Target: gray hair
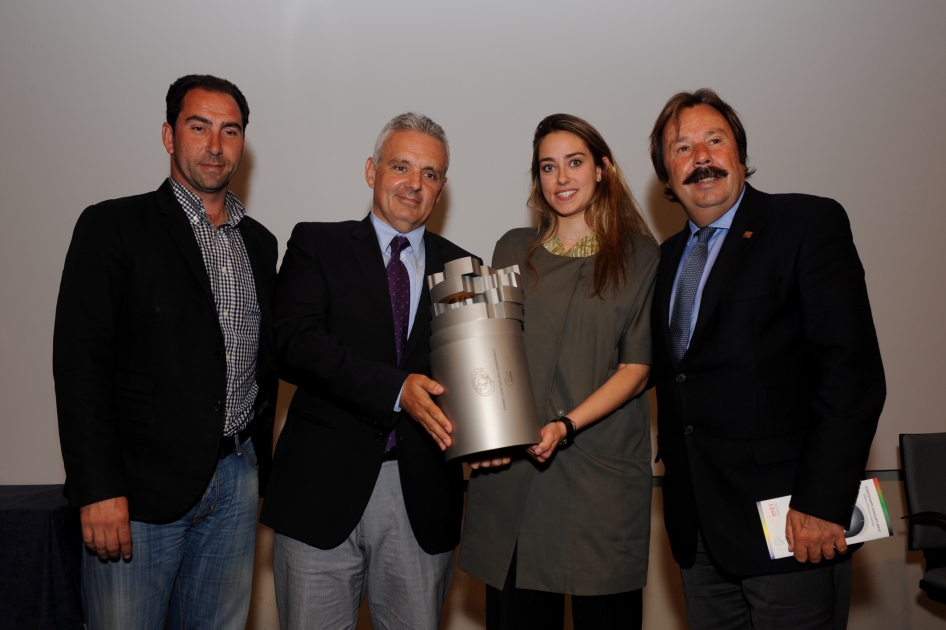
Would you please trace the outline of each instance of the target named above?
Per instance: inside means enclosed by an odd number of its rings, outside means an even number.
[[[373,158],[376,165],[380,164],[383,145],[391,134],[397,131],[412,131],[421,133],[432,137],[441,143],[446,154],[446,160],[444,166],[445,173],[449,165],[450,155],[449,147],[446,135],[442,127],[424,115],[408,112],[392,118],[384,127],[376,140]]]

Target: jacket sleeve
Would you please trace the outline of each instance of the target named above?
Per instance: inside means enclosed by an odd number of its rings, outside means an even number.
[[[66,493],[71,506],[77,507],[120,496],[128,496],[113,397],[114,356],[117,321],[123,298],[126,270],[119,232],[105,207],[94,206],[85,210],[78,220],[65,261],[56,310],[53,344],[53,368],[61,447],[66,475]]]
[[[318,255],[319,250],[310,226],[301,223],[294,229],[278,276],[274,302],[274,325],[277,361],[282,378],[346,409],[387,427],[393,426],[395,403],[408,373],[390,365],[365,357],[339,341],[328,329],[329,309],[372,308],[368,305],[331,304],[326,273],[330,272]]]
[[[863,268],[856,251],[847,216],[839,204],[832,202],[813,213],[803,238],[797,261],[797,279],[805,347],[808,385],[814,420],[806,435],[795,477],[791,507],[802,512],[843,525],[848,525],[886,394],[885,377],[869,303]]]

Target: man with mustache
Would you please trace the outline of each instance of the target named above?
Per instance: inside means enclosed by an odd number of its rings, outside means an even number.
[[[272,479],[260,519],[275,530],[274,565],[277,604],[282,630],[317,628],[355,628],[361,602],[367,594],[373,625],[378,628],[436,629],[452,573],[454,549],[459,539],[463,494],[461,463],[445,461],[443,451],[450,443],[451,425],[430,397],[444,392],[429,376],[430,300],[425,276],[444,270],[444,263],[470,254],[424,227],[444,188],[450,155],[444,129],[427,117],[408,112],[391,120],[383,129],[365,166],[365,178],[373,193],[372,211],[362,220],[337,223],[299,223],[293,231],[278,277],[274,308],[277,356],[281,378],[298,386],[275,452]]]
[[[805,195],[768,195],[748,185],[746,133],[735,111],[709,88],[672,96],[656,121],[651,136],[651,159],[668,198],[681,204],[689,220],[681,232],[664,241],[653,301],[652,325],[654,361],[651,377],[658,399],[658,460],[665,462],[664,495],[665,522],[675,560],[681,565],[690,628],[846,628],[850,595],[851,565],[845,535],[885,396],[885,380],[864,278],[845,211],[833,200]],[[771,534],[785,536],[795,556],[774,561],[769,555],[756,502],[791,494],[786,531]]]
[[[250,603],[258,501],[269,466],[277,382],[271,330],[271,298],[276,276],[277,244],[274,236],[250,216],[228,186],[242,159],[249,108],[241,91],[231,82],[208,75],[186,75],[173,83],[167,93],[162,139],[170,158],[170,177],[153,193],[107,201],[87,208],[78,220],[65,262],[56,313],[53,362],[61,444],[66,474],[65,495],[79,509],[86,550],[82,563],[82,589],[89,629],[161,628],[170,609],[170,627],[243,628]]]

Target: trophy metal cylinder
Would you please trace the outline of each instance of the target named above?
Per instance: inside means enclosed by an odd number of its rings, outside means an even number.
[[[453,424],[452,445],[445,452],[447,459],[511,446],[533,444],[540,442],[540,429],[522,334],[522,297],[517,266],[495,271],[471,258],[448,262],[443,273],[428,275],[428,286],[432,300],[431,347],[430,361],[432,377],[446,389],[438,398],[437,403]]]

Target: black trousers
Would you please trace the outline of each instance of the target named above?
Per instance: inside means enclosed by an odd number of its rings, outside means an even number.
[[[851,558],[842,562],[801,572],[742,578],[726,573],[715,561],[704,545],[701,534],[698,539],[696,559],[693,567],[681,570],[690,630],[844,630],[847,624],[851,592]]]
[[[503,589],[499,590],[486,585],[486,630],[561,630],[564,625],[565,596],[562,594],[515,588],[517,556],[515,550]],[[642,625],[642,589],[603,596],[572,596],[572,616],[575,630],[639,630]]]

